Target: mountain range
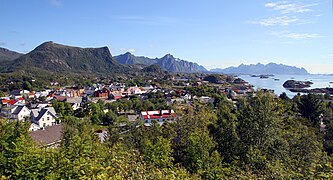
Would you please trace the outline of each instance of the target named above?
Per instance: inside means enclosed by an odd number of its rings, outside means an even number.
[[[138,64],[142,64],[148,66],[155,64],[159,65],[162,69],[171,72],[183,72],[188,73],[203,72],[207,72],[209,71],[202,66],[195,63],[179,59],[180,58],[175,58],[173,55],[169,54],[166,55],[161,58],[150,58],[142,56],[136,56],[128,52],[127,53],[116,56],[115,57],[115,58],[119,63],[124,64],[133,65]]]
[[[26,54],[17,53],[4,48],[0,48],[0,73],[7,73],[20,71],[25,72],[38,72],[49,73],[56,72],[60,73],[64,72],[83,73],[106,74],[118,73],[139,72],[137,71],[145,72],[149,71],[160,72],[164,71],[171,72],[183,72],[185,73],[210,72],[202,66],[195,63],[176,58],[172,55],[168,54],[160,58],[150,58],[142,56],[136,56],[128,52],[117,56],[113,57],[107,47],[93,48],[86,48],[76,47],[59,44],[50,41],[41,44],[30,52]],[[308,74],[308,72],[303,68],[272,63],[265,65],[259,63],[257,64],[246,65],[242,64],[237,67],[231,67],[224,69],[213,69],[210,71],[214,73],[237,74],[286,74],[295,75]]]
[[[230,67],[223,69],[218,68],[216,69],[211,69],[210,71],[212,72],[228,74],[277,74],[296,75],[304,75],[309,74],[306,69],[293,66],[284,65],[282,64],[270,63],[265,65],[260,63],[256,64],[254,64],[246,65],[242,64],[237,67]]]

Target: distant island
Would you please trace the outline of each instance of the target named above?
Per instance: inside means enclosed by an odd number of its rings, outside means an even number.
[[[230,67],[223,69],[218,68],[209,70],[212,72],[228,74],[268,74],[287,75],[305,75],[309,74],[306,69],[293,66],[284,65],[282,64],[270,63],[265,65],[260,63],[256,63],[258,64],[254,64],[246,65],[242,64],[237,67]]]
[[[300,81],[290,80],[286,80],[288,81],[284,82],[283,87],[289,89],[297,88],[298,89],[308,88],[311,87],[311,86],[313,83],[309,81]]]

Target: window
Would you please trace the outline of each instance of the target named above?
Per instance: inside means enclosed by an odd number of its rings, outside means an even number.
[[[51,120],[50,119],[50,117],[47,117],[47,121]]]

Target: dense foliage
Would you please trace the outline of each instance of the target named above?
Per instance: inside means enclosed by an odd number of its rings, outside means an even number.
[[[150,127],[146,127],[140,123],[129,122],[118,113],[120,109],[124,111],[134,109],[146,110],[151,107],[142,104],[141,99],[133,98],[128,101],[119,101],[106,104],[100,101],[96,103],[86,104],[82,110],[80,118],[74,117],[79,112],[72,112],[65,104],[54,102],[54,107],[60,111],[64,128],[63,133],[63,140],[58,148],[42,148],[33,143],[27,130],[28,124],[21,122],[0,121],[0,173],[3,179],[84,179],[88,178],[97,179],[246,179],[329,179],[333,177],[332,158],[333,146],[332,103],[323,101],[323,97],[310,94],[289,99],[283,95],[279,98],[275,98],[270,94],[258,92],[256,96],[240,99],[235,105],[225,97],[215,93],[215,102],[209,105],[196,101],[187,106],[172,106],[179,115],[174,123],[166,123],[161,126],[157,123],[153,123]],[[101,124],[109,131],[103,144],[95,132],[101,127],[93,124]],[[158,105],[158,93],[149,99],[154,106]],[[327,125],[325,130],[320,131],[321,121]],[[102,112],[104,108],[110,109],[107,113]]]

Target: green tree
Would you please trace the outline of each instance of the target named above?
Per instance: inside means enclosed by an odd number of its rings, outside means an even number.
[[[217,113],[218,119],[216,123],[212,125],[210,129],[213,135],[215,140],[217,143],[217,148],[220,154],[223,155],[223,158],[225,162],[230,163],[235,160],[237,159],[238,147],[238,142],[239,140],[237,132],[237,118],[236,113],[235,115],[236,110],[232,102],[229,101],[225,98],[218,98],[217,107]]]
[[[110,125],[116,123],[116,122],[118,119],[118,117],[113,111],[109,110],[105,115],[103,119],[103,124],[106,125]]]
[[[256,170],[261,171],[265,171],[267,168],[268,161],[273,161],[278,158],[282,156],[283,140],[281,137],[281,130],[279,126],[280,122],[280,119],[277,113],[277,103],[274,102],[272,97],[268,94],[263,94],[259,93],[256,97],[251,98],[242,101],[238,104],[239,108],[238,125],[238,135],[240,140],[238,147],[240,151],[240,160]]]
[[[314,126],[319,125],[319,117],[320,115],[323,111],[322,105],[322,101],[315,95],[310,93],[310,94],[302,96],[300,101],[298,104],[300,111],[303,117],[307,118]]]
[[[146,148],[144,154],[144,158],[146,161],[151,163],[158,167],[162,168],[165,167],[171,167],[173,163],[173,159],[172,154],[171,144],[170,140],[167,139],[160,136],[160,137],[157,138],[155,142],[151,141],[152,140],[147,140],[145,143]]]
[[[31,84],[29,83],[31,82],[25,81],[24,81],[22,85],[22,88],[26,90],[30,90],[29,91],[33,90],[33,88]]]
[[[290,99],[285,92],[284,92],[280,94],[279,98],[283,100],[290,100]]]
[[[101,103],[93,103],[91,104],[90,105],[91,113],[92,117],[91,115],[91,121],[95,124],[100,124],[102,123],[105,116],[105,114],[103,110],[104,110],[104,105]]]
[[[204,171],[208,170],[209,166],[211,168],[209,162],[211,162],[211,158],[214,157],[220,163],[221,163],[221,159],[218,153],[214,155],[218,155],[217,157],[211,156],[214,151],[215,147],[215,143],[211,137],[209,135],[208,131],[202,131],[198,129],[197,129],[189,135],[188,140],[188,144],[186,148],[185,149],[185,157],[183,161],[184,166],[191,172],[195,172]]]
[[[5,95],[5,93],[4,92],[0,90],[0,97],[4,97]]]

